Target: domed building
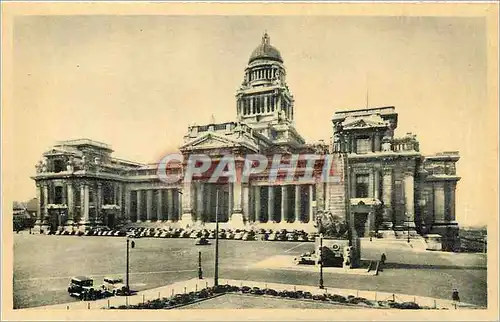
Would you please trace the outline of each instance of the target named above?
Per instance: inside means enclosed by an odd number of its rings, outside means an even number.
[[[287,72],[280,51],[272,45],[269,35],[265,32],[259,45],[252,51],[243,74],[243,80],[236,93],[236,116],[235,121],[189,126],[179,150],[182,160],[165,164],[141,164],[112,157],[113,150],[106,144],[86,139],[62,141],[44,153],[33,178],[36,182],[38,206],[37,227],[46,231],[55,229],[82,230],[98,226],[112,227],[129,225],[210,227],[215,221],[216,210],[222,226],[238,228],[258,228],[315,231],[319,213],[330,212],[348,221],[353,237],[420,238],[437,234],[443,237],[443,248],[451,250],[458,246],[458,227],[455,217],[455,191],[458,180],[455,164],[459,159],[458,152],[445,152],[430,156],[422,155],[415,135],[410,133],[400,138],[394,136],[398,118],[394,107],[380,107],[336,112],[332,120],[333,130],[324,130],[333,134],[333,142],[308,144],[295,128],[295,102],[286,81]],[[259,155],[267,162],[267,166],[243,179],[245,157]],[[201,155],[210,156],[210,162],[201,175],[186,178],[193,165],[189,158]],[[225,177],[212,180],[212,175],[225,165],[227,156],[234,156],[235,181]],[[163,181],[159,173],[180,177],[177,181]],[[315,155],[312,162],[299,156]],[[296,169],[290,176],[289,168]],[[270,167],[277,162],[278,168]]]

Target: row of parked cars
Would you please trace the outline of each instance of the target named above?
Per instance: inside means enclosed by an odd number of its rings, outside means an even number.
[[[274,231],[271,229],[244,230],[240,229],[219,229],[218,238],[223,239],[243,240],[248,241],[256,240],[277,241],[300,241],[298,242],[314,241],[318,234],[314,233],[310,234],[302,230],[296,230],[288,231],[284,229]],[[145,237],[166,238],[198,238],[215,239],[216,233],[215,229],[196,229],[170,228],[166,229],[162,228],[129,228],[127,231],[127,236],[137,238]]]
[[[298,290],[277,290],[270,288],[264,288],[245,286],[220,285],[210,287],[194,292],[176,294],[170,297],[160,298],[135,305],[124,305],[117,307],[109,307],[112,309],[170,309],[189,304],[197,301],[202,300],[224,293],[235,293],[246,294],[254,296],[277,297],[302,300],[317,301],[348,305],[358,305],[366,307],[379,307],[405,309],[422,309],[418,304],[411,302],[400,303],[388,300],[384,301],[372,301],[365,298],[351,295],[346,297],[341,295],[325,293],[323,294],[312,294],[311,292]]]
[[[75,297],[81,300],[95,300],[113,296],[121,296],[128,295],[129,293],[126,286],[121,278],[111,277],[105,277],[102,284],[99,285],[95,284],[92,278],[85,276],[76,276],[71,278],[69,285],[67,290],[70,296]]]
[[[64,231],[60,230],[47,232],[50,235],[66,235],[89,236],[106,236],[140,238],[146,237],[161,238],[196,238],[215,239],[216,229],[194,228],[162,228],[134,227],[118,229],[110,229],[106,227],[100,227],[84,231]],[[219,239],[227,239],[251,241],[255,240],[272,241],[296,241],[301,242],[314,241],[318,234],[316,233],[308,233],[302,230],[289,230],[283,229],[279,230],[265,229],[252,229],[248,230],[240,229],[219,229],[218,235]]]

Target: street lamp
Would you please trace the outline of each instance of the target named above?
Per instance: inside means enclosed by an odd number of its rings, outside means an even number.
[[[410,217],[409,213],[406,213],[407,219],[407,243],[410,243]]]
[[[323,249],[322,251],[323,245],[323,234],[320,234],[320,245],[319,254],[320,260],[319,262],[320,266],[320,270],[319,287],[320,289],[324,289],[323,270]]]
[[[215,220],[216,225],[215,238],[215,261],[214,282],[214,286],[218,286],[218,258],[218,237],[219,233],[218,216],[219,193],[219,189],[216,189],[216,199]]]
[[[129,245],[130,243],[130,247],[133,248],[135,247],[135,242],[129,240],[129,237],[127,237],[126,240],[126,291],[128,295],[130,293],[129,280]]]

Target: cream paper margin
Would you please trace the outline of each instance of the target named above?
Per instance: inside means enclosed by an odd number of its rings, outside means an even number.
[[[493,183],[498,176],[498,3],[302,3],[196,3],[96,2],[92,3],[22,2],[2,2],[2,189],[2,313],[1,320],[142,320],[199,321],[290,321],[377,320],[392,321],[415,320],[428,320],[435,321],[458,320],[463,321],[498,320],[498,182]],[[15,160],[14,150],[11,144],[14,106],[12,104],[12,62],[13,18],[22,15],[310,15],[353,16],[427,16],[484,17],[487,25],[488,105],[483,107],[486,121],[485,125],[491,132],[491,141],[477,143],[491,145],[490,150],[495,151],[491,158],[485,158],[483,169],[491,174],[492,185],[488,187],[478,187],[486,200],[490,200],[490,219],[488,223],[488,300],[489,306],[487,310],[427,311],[411,312],[400,310],[267,310],[258,309],[246,310],[197,310],[121,311],[79,311],[35,310],[28,311],[12,309],[13,266],[12,201],[9,183],[16,179],[9,170]],[[28,128],[25,135],[37,135]]]

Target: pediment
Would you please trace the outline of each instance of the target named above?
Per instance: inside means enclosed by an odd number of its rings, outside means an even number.
[[[362,128],[379,127],[383,127],[387,126],[387,124],[380,116],[376,115],[371,115],[373,116],[359,117],[352,117],[346,118],[346,120],[342,124],[344,128]]]
[[[227,138],[214,134],[205,134],[181,146],[181,149],[209,149],[214,148],[233,147],[236,142]]]

